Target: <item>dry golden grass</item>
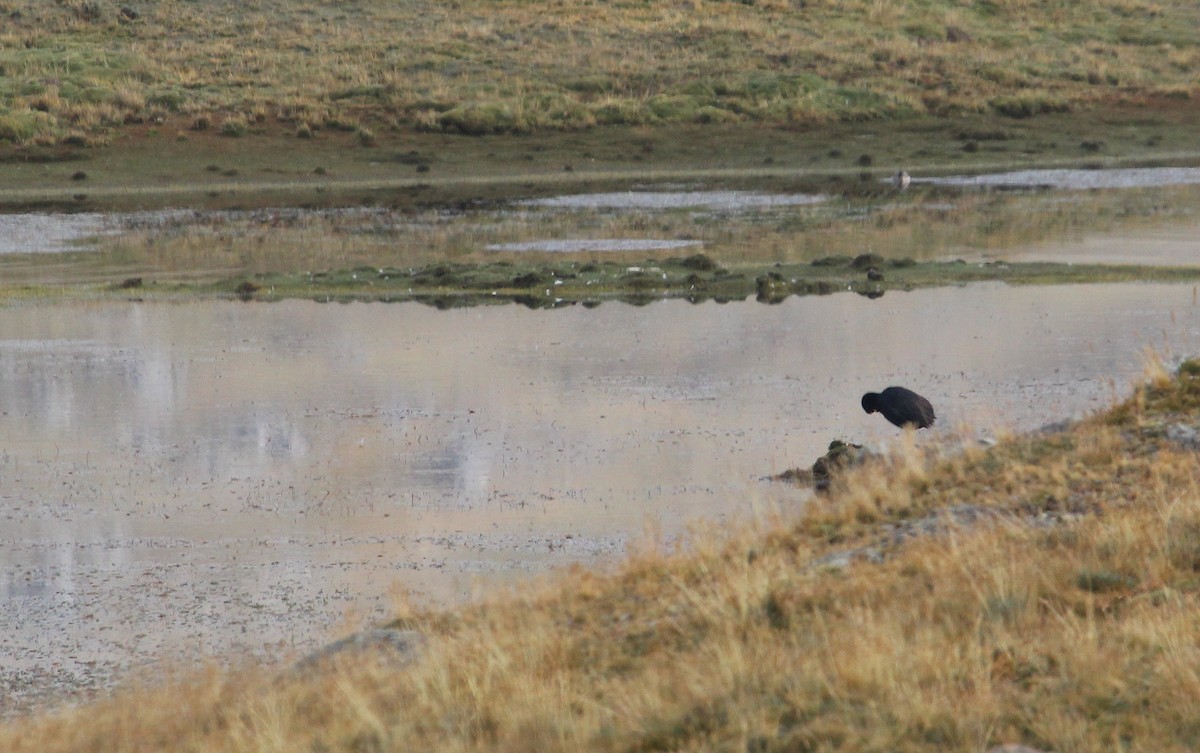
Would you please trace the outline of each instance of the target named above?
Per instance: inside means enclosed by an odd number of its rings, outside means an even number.
[[[1190,0],[1150,3],[1133,0],[962,3],[944,0],[918,4],[864,0],[813,2],[705,0],[661,3],[604,3],[587,0],[505,0],[483,4],[406,0],[362,0],[335,3],[299,0],[140,3],[131,19],[116,0],[64,1],[9,0],[0,4],[0,73],[9,82],[0,98],[0,138],[30,140],[38,134],[63,134],[72,126],[97,131],[130,122],[187,121],[201,115],[218,127],[228,118],[350,131],[361,125],[486,133],[585,128],[607,124],[666,124],[744,121],[797,125],[925,113],[997,112],[1024,117],[1104,101],[1154,96],[1189,97],[1197,91],[1194,70],[1200,12]]]
[[[1200,692],[1200,484],[1195,453],[1165,439],[1166,426],[1197,423],[1200,410],[1200,362],[1187,362],[1177,377],[1151,367],[1147,385],[1123,404],[1059,433],[1008,439],[995,448],[939,456],[910,447],[841,481],[831,496],[813,501],[806,514],[788,513],[730,532],[698,531],[687,550],[665,553],[652,545],[631,554],[614,575],[570,572],[559,580],[453,613],[402,610],[396,621],[429,636],[424,655],[406,670],[350,665],[301,680],[281,680],[270,672],[214,673],[164,689],[134,690],[89,706],[9,723],[0,729],[0,748],[9,751],[515,751],[976,751],[1014,741],[1053,751],[1186,751],[1200,744],[1195,708]],[[882,523],[897,525],[961,502],[995,511],[988,522],[968,528],[950,525],[935,534],[881,543]],[[813,565],[818,556],[874,543],[885,556],[880,564],[858,561],[843,569]]]

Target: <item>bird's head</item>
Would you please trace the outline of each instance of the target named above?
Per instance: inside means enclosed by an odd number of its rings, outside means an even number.
[[[877,402],[880,393],[869,392],[863,395],[861,402],[864,411],[869,414],[874,413],[878,411]]]

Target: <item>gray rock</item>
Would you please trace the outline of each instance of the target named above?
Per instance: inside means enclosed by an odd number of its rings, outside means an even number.
[[[1075,422],[1070,419],[1065,419],[1049,423],[1042,426],[1033,433],[1043,435],[1051,435],[1064,432],[1071,428]]]
[[[849,551],[834,552],[815,559],[810,565],[815,569],[845,570],[850,566],[860,550],[847,550]]]
[[[834,440],[829,444],[827,453],[815,461],[811,469],[815,487],[819,491],[828,490],[833,476],[845,469],[861,465],[877,454],[863,446],[838,440]]]
[[[1002,511],[990,508],[967,504],[959,504],[932,512],[920,518],[902,523],[886,524],[882,528],[885,534],[885,543],[889,545],[897,545],[916,537],[943,534],[950,528],[972,528],[984,520],[993,520],[1005,515]]]
[[[1186,449],[1193,450],[1200,450],[1200,434],[1195,427],[1182,424],[1175,424],[1168,427],[1166,431],[1166,438]]]
[[[401,667],[411,663],[419,657],[425,643],[424,636],[417,631],[386,628],[379,628],[356,633],[322,647],[294,663],[288,671],[292,673],[306,673],[315,671],[339,660],[371,656],[380,664]]]
[[[815,461],[810,469],[793,468],[775,476],[769,477],[770,480],[810,484],[819,492],[827,491],[834,476],[847,468],[861,465],[869,459],[878,457],[877,453],[863,446],[839,440],[835,440],[829,443],[827,453]]]
[[[829,554],[816,559],[810,564],[814,569],[845,570],[855,561],[863,561],[873,564],[881,564],[884,560],[884,555],[878,547],[868,546]]]
[[[1017,521],[1021,520],[1004,511],[968,504],[960,504],[932,512],[916,520],[880,525],[877,544],[828,554],[813,560],[811,568],[841,570],[848,568],[856,560],[878,565],[886,559],[888,551],[918,537],[940,535],[952,528],[969,529],[986,522],[992,522],[1000,519]]]

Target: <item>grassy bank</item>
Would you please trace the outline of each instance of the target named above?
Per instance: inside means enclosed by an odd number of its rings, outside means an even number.
[[[1200,512],[1194,429],[1200,421],[1200,363],[1186,362],[1177,376],[1151,370],[1148,383],[1121,405],[1062,430],[1004,439],[997,446],[944,455],[910,446],[837,482],[831,495],[736,531],[699,531],[688,550],[667,554],[652,545],[632,554],[612,575],[570,572],[554,582],[451,613],[403,610],[396,623],[424,633],[428,642],[416,664],[400,670],[350,662],[336,671],[282,679],[268,671],[216,674],[161,690],[133,691],[83,708],[12,722],[0,729],[0,747],[10,751],[386,751],[390,750],[635,751],[674,750],[785,751],[820,750],[963,751],[1014,741],[1054,751],[1185,751],[1200,744],[1193,706],[1200,688],[1196,642]],[[975,523],[932,525],[939,511],[971,507]],[[829,555],[873,547],[874,555],[828,566]],[[933,534],[896,535],[923,521]]]
[[[750,122],[793,127],[904,116],[976,113],[1022,117],[1145,98],[1187,98],[1195,93],[1200,10],[1188,0],[1065,2],[838,2],[692,0],[678,3],[494,2],[484,6],[416,0],[361,0],[333,3],[299,0],[121,3],[114,0],[4,1],[0,7],[6,21],[0,31],[0,140],[29,144],[104,143],[132,125],[151,124],[182,132],[212,132],[232,138],[272,129],[302,140],[325,131],[345,132],[366,143],[391,130],[481,134],[587,129],[596,126]]]
[[[1012,167],[1194,163],[1200,156],[1194,125],[1200,106],[1196,91],[1199,10],[1190,2],[997,3],[759,2],[704,1],[664,4],[504,1],[486,5],[360,0],[335,4],[301,1],[124,4],[110,0],[0,1],[0,210],[85,211],[171,207],[378,206],[413,208],[468,206],[572,190],[619,189],[672,181],[787,189],[796,186],[841,192],[860,179],[874,180],[902,167],[925,175]]]

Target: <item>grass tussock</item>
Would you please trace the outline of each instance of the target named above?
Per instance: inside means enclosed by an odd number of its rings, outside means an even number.
[[[0,6],[6,21],[0,29],[0,117],[17,125],[0,139],[51,142],[69,130],[108,131],[139,123],[191,122],[236,123],[303,129],[401,128],[477,135],[629,125],[750,122],[795,126],[920,114],[991,113],[1021,118],[1115,100],[1194,97],[1200,11],[1190,0],[1065,2],[899,3],[864,0],[795,3],[706,0],[672,3],[531,2],[506,0],[481,6],[421,0],[293,1],[120,4],[114,0],[61,1],[11,0]]]
[[[1170,437],[1200,421],[1200,364],[1187,361],[1175,376],[1158,369],[1132,399],[1061,431],[1007,439],[994,448],[940,456],[910,446],[841,480],[829,497],[812,501],[804,515],[787,514],[731,532],[699,531],[685,551],[666,553],[653,546],[632,553],[613,575],[571,572],[556,582],[448,614],[402,609],[396,621],[429,637],[425,655],[405,670],[351,664],[309,678],[284,680],[264,673],[213,674],[163,690],[135,691],[86,707],[12,722],[0,729],[0,747],[7,751],[639,751],[962,751],[1015,742],[1054,751],[1186,751],[1200,744],[1194,708],[1199,691],[1200,491],[1196,450]],[[888,537],[886,532],[957,503],[990,511],[974,525],[947,525],[926,536]],[[840,567],[821,567],[822,555],[877,544],[879,556]]]

